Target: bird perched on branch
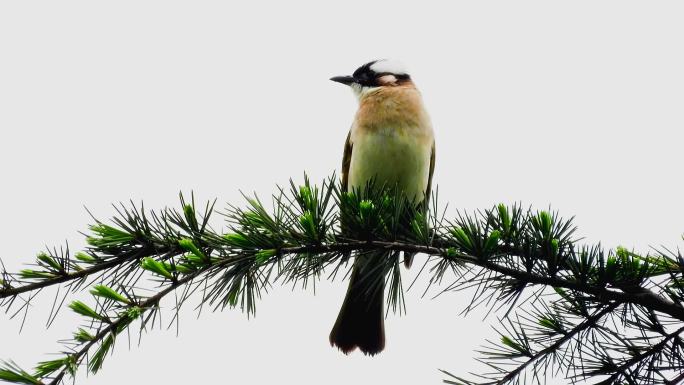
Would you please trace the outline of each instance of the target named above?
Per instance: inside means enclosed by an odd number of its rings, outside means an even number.
[[[435,162],[435,142],[430,119],[424,107],[420,93],[405,68],[399,62],[388,60],[378,60],[362,65],[350,76],[336,76],[330,80],[350,86],[358,100],[359,106],[345,143],[342,164],[342,187],[344,191],[354,189],[362,190],[371,179],[386,186],[396,186],[414,204],[426,203],[429,198]],[[384,274],[368,256],[358,255],[355,260],[347,293],[335,324],[329,336],[331,345],[336,346],[346,354],[358,347],[364,354],[374,355],[383,350],[385,343],[383,313],[384,289]],[[405,264],[409,266],[413,255],[405,255]],[[379,287],[369,288],[370,282],[379,282]],[[376,280],[368,276],[382,274]]]

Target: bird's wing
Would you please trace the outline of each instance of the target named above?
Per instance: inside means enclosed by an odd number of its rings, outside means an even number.
[[[432,182],[434,172],[435,162],[435,144],[433,141],[431,152],[430,164],[429,175],[426,192],[425,195],[426,199],[425,200],[426,206],[427,208],[427,203],[429,203],[429,199],[431,194]]]
[[[347,191],[348,187],[349,170],[351,161],[352,149],[353,146],[351,142],[351,129],[345,143],[343,155],[342,166],[342,174],[341,172],[342,180],[342,191],[345,192]]]
[[[429,173],[427,186],[425,194],[425,199],[421,202],[420,206],[423,213],[427,213],[429,207],[429,203],[431,192],[435,163],[435,143],[433,142],[431,150],[430,163]],[[414,257],[417,253],[413,252],[412,253],[404,252],[404,264],[406,268],[410,268],[412,264]]]

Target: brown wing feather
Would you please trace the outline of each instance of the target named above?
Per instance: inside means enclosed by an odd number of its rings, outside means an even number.
[[[352,149],[353,146],[351,142],[351,129],[345,143],[343,155],[341,176],[342,178],[342,191],[345,192],[348,190],[348,186],[349,170],[351,161]]]
[[[430,198],[432,185],[432,181],[434,172],[435,162],[435,143],[433,142],[431,153],[430,164],[429,175],[425,197],[426,209]]]
[[[431,152],[429,175],[427,186],[425,194],[425,198],[421,204],[423,211],[427,212],[429,205],[429,201],[431,193],[432,181],[434,172],[435,162],[435,145],[433,141]],[[404,252],[404,264],[406,268],[410,268],[414,257],[416,253],[408,253]]]

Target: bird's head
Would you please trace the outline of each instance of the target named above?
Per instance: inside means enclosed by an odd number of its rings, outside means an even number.
[[[356,95],[360,98],[370,91],[386,87],[411,86],[412,84],[411,78],[405,68],[400,62],[392,60],[383,59],[370,62],[363,65],[356,69],[351,76],[334,76],[330,80],[350,86]]]

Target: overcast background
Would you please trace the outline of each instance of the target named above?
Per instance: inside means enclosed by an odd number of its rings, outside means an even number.
[[[132,199],[154,209],[177,204],[177,193],[194,191],[198,201],[241,202],[240,190],[267,196],[291,177],[300,179],[305,170],[316,181],[339,169],[343,144],[357,103],[348,89],[327,79],[347,74],[371,59],[391,57],[407,63],[431,114],[437,137],[436,182],[442,204],[448,202],[450,210],[486,208],[499,202],[518,202],[538,208],[551,206],[565,216],[575,216],[580,235],[609,247],[621,245],[646,252],[651,245],[681,246],[684,223],[682,142],[684,90],[684,3],[633,1],[520,2],[498,1],[423,3],[348,1],[331,6],[319,1],[256,2],[140,1],[63,1],[1,2],[0,7],[0,255],[9,269],[16,271],[46,245],[84,246],[80,232],[91,222],[84,205],[102,220],[114,214],[110,203]],[[316,292],[276,287],[257,305],[257,318],[248,320],[238,310],[203,314],[198,320],[190,307],[183,311],[178,338],[174,330],[156,330],[143,336],[140,347],[135,335],[130,349],[122,338],[98,376],[79,375],[79,384],[154,383],[440,384],[438,368],[460,373],[477,370],[473,350],[495,335],[482,310],[464,318],[458,314],[469,301],[466,293],[447,294],[435,300],[420,297],[421,289],[408,292],[408,316],[388,316],[386,351],[372,359],[357,353],[347,357],[329,346],[327,338],[346,289],[346,281],[322,282]],[[60,348],[57,339],[69,337],[80,320],[65,310],[51,329],[44,328],[52,296],[45,291],[31,310],[23,332],[18,335],[20,320],[0,315],[0,359],[13,359],[28,368]]]

